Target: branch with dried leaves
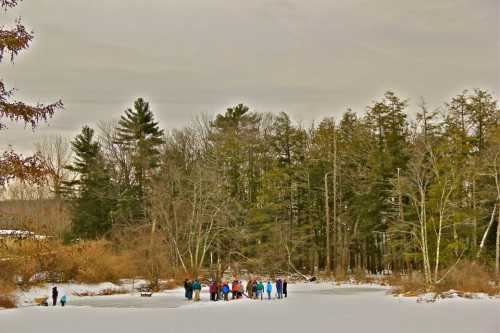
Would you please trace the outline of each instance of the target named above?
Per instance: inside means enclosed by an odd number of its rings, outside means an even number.
[[[25,27],[25,26],[21,24],[21,20],[17,19],[15,27],[8,29],[0,28],[0,63],[3,59],[3,56],[6,51],[10,54],[10,60],[13,61],[15,56],[19,54],[19,52],[28,48],[30,43],[33,39],[33,32],[28,32]]]
[[[10,180],[16,178],[24,182],[32,184],[39,184],[44,182],[48,173],[48,171],[40,155],[36,155],[28,157],[24,157],[11,150],[3,153],[3,154],[0,158],[0,186],[5,185]]]
[[[5,9],[6,11],[8,8],[12,8],[18,5],[22,0],[0,0],[0,7]]]
[[[55,112],[63,108],[63,104],[61,100],[49,105],[44,105],[38,104],[34,107],[18,101],[11,102],[7,99],[12,96],[12,90],[6,90],[4,84],[0,80],[0,119],[5,118],[11,121],[21,121],[29,125],[34,129],[40,121],[46,121],[53,116]],[[6,126],[0,122],[0,129],[4,129]]]

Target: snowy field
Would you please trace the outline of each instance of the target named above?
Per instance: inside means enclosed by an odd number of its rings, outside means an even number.
[[[203,302],[194,304],[183,301],[183,290],[175,290],[155,295],[151,298],[141,298],[137,295],[123,295],[92,297],[70,297],[70,305],[66,307],[22,307],[17,309],[0,311],[0,333],[63,332],[79,333],[100,332],[106,333],[149,332],[170,332],[174,333],[193,332],[273,332],[300,333],[325,332],[414,333],[461,333],[500,333],[500,299],[467,300],[463,299],[447,299],[432,303],[417,303],[415,298],[396,298],[388,295],[386,290],[369,286],[350,287],[346,286],[335,287],[331,284],[299,284],[289,286],[289,298],[284,300],[258,301],[246,299],[228,302],[209,303],[206,292],[202,294]]]

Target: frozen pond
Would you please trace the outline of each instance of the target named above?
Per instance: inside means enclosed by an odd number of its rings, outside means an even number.
[[[399,333],[469,333],[473,332],[500,333],[500,299],[483,299],[479,300],[449,299],[427,304],[417,303],[415,298],[396,298],[387,294],[386,289],[367,287],[335,287],[331,284],[299,284],[290,286],[289,298],[283,300],[259,301],[245,299],[227,302],[209,302],[207,292],[202,294],[203,301],[199,303],[184,302],[182,290],[169,291],[146,298],[129,295],[71,298],[69,307],[29,307],[0,311],[0,333],[47,333],[57,331],[76,333],[103,332],[135,333],[139,332],[184,333],[219,333],[225,331],[234,331],[240,333],[271,332],[302,333],[306,332]]]
[[[314,290],[299,290],[295,291],[296,294],[317,295],[347,296],[360,295],[368,293],[382,293],[384,294],[388,292],[387,289],[378,288],[356,287],[350,287],[346,288],[339,287],[335,288],[324,289]]]
[[[70,305],[73,306],[83,306],[101,308],[177,308],[184,304],[188,303],[181,298],[173,295],[155,295],[151,297],[129,296],[122,295],[118,296],[77,297],[71,298]]]
[[[81,306],[101,308],[140,308],[144,309],[149,308],[176,308],[192,303],[183,299],[181,293],[172,293],[168,294],[162,293],[158,293],[150,297],[141,297],[138,295],[123,295],[107,296],[85,297],[73,297],[70,301],[69,305],[74,306]],[[387,289],[375,288],[352,287],[350,288],[334,288],[315,290],[297,290],[292,292],[291,297],[294,295],[306,296],[325,295],[337,296],[362,295],[368,293],[386,293]],[[209,295],[205,291],[202,295],[201,304],[208,303]]]

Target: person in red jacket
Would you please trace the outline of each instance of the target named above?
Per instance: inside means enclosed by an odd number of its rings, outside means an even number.
[[[241,287],[238,280],[234,280],[232,284],[232,299],[234,299],[239,298],[239,294],[240,288]]]
[[[210,298],[211,301],[216,301],[216,298],[218,290],[217,283],[214,281],[212,281],[209,286]]]

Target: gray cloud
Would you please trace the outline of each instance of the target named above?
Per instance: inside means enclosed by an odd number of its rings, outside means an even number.
[[[374,0],[264,0],[260,1],[194,0],[87,0],[38,0],[25,2],[1,18],[5,23],[20,15],[37,34],[32,49],[18,57],[14,66],[7,63],[0,64],[2,76],[10,86],[19,88],[18,98],[34,102],[49,102],[62,97],[67,109],[34,133],[14,124],[0,135],[2,145],[13,144],[21,150],[29,150],[38,136],[50,133],[75,134],[82,125],[115,118],[139,96],[148,98],[163,126],[169,128],[185,125],[197,114],[223,112],[228,105],[243,102],[260,111],[287,111],[296,119],[308,122],[340,113],[349,105],[359,111],[389,88],[416,101],[423,95],[432,105],[438,105],[466,87],[482,87],[497,93],[498,54],[497,43],[498,20],[496,0],[424,0],[418,1]]]

